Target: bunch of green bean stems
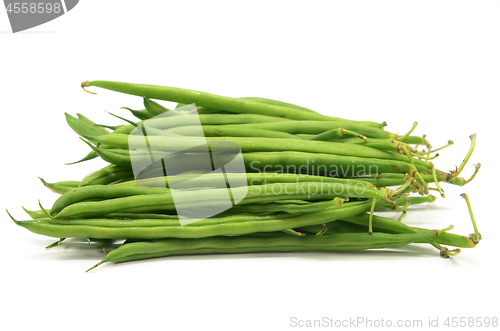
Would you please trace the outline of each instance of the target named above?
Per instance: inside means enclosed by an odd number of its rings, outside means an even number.
[[[476,136],[471,136],[472,144],[464,160],[456,170],[450,173],[434,168],[432,146],[425,138],[411,135],[416,124],[403,136],[384,130],[385,122],[357,121],[323,115],[307,108],[275,100],[254,97],[234,98],[172,87],[102,81],[82,82],[82,88],[92,86],[143,97],[144,109],[135,110],[125,107],[137,120],[131,120],[112,114],[126,121],[123,125],[113,126],[97,124],[79,113],[76,118],[66,113],[67,123],[90,148],[89,153],[74,164],[100,157],[110,164],[77,181],[73,180],[49,183],[42,179],[42,183],[51,190],[61,195],[50,208],[33,211],[26,210],[32,220],[14,221],[31,232],[60,239],[49,247],[57,246],[66,238],[84,237],[90,240],[127,240],[122,245],[108,253],[96,266],[106,262],[120,262],[173,255],[303,251],[324,252],[388,248],[415,243],[426,243],[438,248],[442,257],[454,256],[463,248],[473,247],[481,240],[467,199],[475,232],[467,236],[453,234],[447,229],[425,229],[403,224],[401,220],[409,206],[436,201],[428,190],[436,190],[444,197],[439,181],[461,186],[470,182],[459,176],[474,148]],[[235,144],[240,149],[246,171],[242,173],[224,173],[234,181],[230,187],[220,181],[220,173],[211,173],[201,167],[208,146],[221,165],[231,161]],[[179,196],[183,197],[182,208],[197,208],[223,205],[228,193],[232,196],[244,196],[240,201],[219,214],[206,218],[178,216]],[[132,168],[132,162],[147,163],[167,156],[164,161],[178,171],[158,177],[158,168],[148,167],[137,177]],[[392,210],[401,214],[399,220],[373,215],[376,210]],[[168,109],[151,99],[178,102],[176,109]],[[197,185],[179,189],[179,185],[194,181]],[[455,246],[452,251],[442,245]],[[188,148],[190,153],[177,153]],[[148,142],[145,148],[144,131]]]

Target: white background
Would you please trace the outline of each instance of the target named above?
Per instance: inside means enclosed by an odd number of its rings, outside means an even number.
[[[291,316],[302,320],[326,318],[417,319],[439,318],[440,324],[448,317],[499,317],[497,179],[500,70],[500,4],[495,1],[319,1],[307,2],[257,1],[250,2],[152,1],[109,1],[85,0],[61,18],[22,33],[11,35],[6,13],[0,9],[0,108],[2,116],[1,208],[7,208],[18,219],[28,219],[20,207],[37,210],[37,198],[47,207],[58,197],[39,184],[37,175],[49,181],[77,180],[105,164],[97,160],[71,166],[63,165],[84,156],[89,150],[65,124],[64,113],[82,113],[97,122],[120,124],[103,110],[124,114],[121,105],[141,110],[141,99],[93,88],[99,95],[89,95],[79,88],[81,81],[100,79],[177,86],[236,97],[261,96],[296,103],[329,115],[361,120],[387,121],[391,132],[405,133],[414,121],[418,121],[417,135],[426,134],[436,148],[452,139],[456,144],[443,152],[434,164],[447,171],[459,164],[469,147],[469,134],[477,133],[477,147],[463,174],[466,178],[473,172],[473,163],[482,162],[482,169],[474,181],[463,188],[443,184],[447,196],[429,207],[411,209],[404,222],[439,229],[454,223],[456,233],[467,234],[473,232],[466,206],[459,193],[468,192],[483,239],[476,249],[466,249],[456,258],[444,260],[429,246],[415,246],[405,253],[396,251],[340,254],[263,254],[259,255],[174,257],[117,265],[105,265],[88,274],[83,271],[105,256],[99,248],[71,243],[46,251],[44,246],[54,241],[15,226],[5,214],[0,223],[2,325],[17,329],[154,329],[289,330]]]

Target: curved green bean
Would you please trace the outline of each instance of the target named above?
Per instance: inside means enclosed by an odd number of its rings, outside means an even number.
[[[85,81],[80,85],[83,87],[95,86],[123,93],[140,96],[146,96],[150,98],[189,104],[194,103],[199,106],[214,108],[236,113],[249,113],[301,120],[315,120],[340,121],[344,119],[332,117],[313,112],[307,112],[300,110],[249,100],[220,96],[214,94],[172,87],[106,81]],[[381,128],[381,124],[373,122],[359,122],[367,125]]]
[[[393,234],[375,233],[371,235],[364,233],[347,233],[331,235],[315,236],[263,235],[251,235],[231,237],[218,237],[195,239],[177,239],[159,240],[151,242],[134,242],[123,245],[109,252],[104,259],[88,270],[88,271],[106,262],[121,262],[158,257],[164,257],[173,255],[245,253],[266,252],[323,252],[352,251],[368,249],[378,249],[406,245],[411,243],[429,240],[435,237],[435,233],[430,231],[426,233],[410,234]]]

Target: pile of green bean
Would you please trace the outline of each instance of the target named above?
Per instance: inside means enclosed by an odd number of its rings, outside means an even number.
[[[110,164],[78,181],[42,182],[49,189],[61,195],[50,209],[26,210],[32,220],[14,222],[32,232],[60,239],[47,247],[57,246],[66,238],[85,238],[90,242],[94,240],[126,240],[119,247],[111,251],[95,267],[105,262],[120,262],[172,255],[261,252],[289,252],[302,251],[329,252],[387,248],[416,243],[427,243],[438,249],[442,257],[455,256],[463,248],[475,247],[481,238],[474,219],[468,196],[464,193],[475,232],[465,236],[449,233],[453,226],[443,229],[423,229],[401,223],[407,208],[412,204],[431,203],[437,199],[428,193],[435,189],[444,199],[445,195],[440,183],[462,186],[474,179],[481,165],[477,164],[470,180],[459,177],[474,150],[475,135],[470,136],[471,146],[463,161],[455,170],[448,172],[437,169],[432,161],[438,156],[436,152],[454,143],[433,150],[426,137],[411,136],[416,122],[404,136],[385,131],[385,123],[351,120],[323,115],[309,109],[288,103],[257,97],[233,98],[178,88],[104,81],[85,81],[82,88],[93,86],[142,97],[144,102],[144,110],[126,109],[135,117],[134,121],[115,115],[125,121],[124,125],[112,126],[97,124],[79,113],[76,118],[66,113],[67,123],[90,148],[90,152],[74,164],[99,157]],[[229,174],[237,185],[220,184],[220,175],[202,169],[203,148],[196,149],[191,146],[208,146],[213,153],[218,149],[218,162],[231,161],[233,155],[225,150],[229,146],[239,146],[246,171]],[[244,195],[241,201],[210,217],[185,216],[178,213],[179,204],[175,194],[183,194],[182,209],[187,210],[217,206],[228,196]],[[154,158],[160,159],[168,152],[169,158],[163,159],[174,172],[166,174],[153,167],[141,173],[140,179],[131,165],[137,161],[146,163]],[[402,214],[396,219],[375,215],[375,210],[392,210]],[[177,102],[176,109],[168,109],[151,99]],[[178,184],[191,183],[194,178],[197,185],[178,191]],[[145,137],[136,133],[147,131],[147,146],[143,145]],[[188,149],[187,153],[175,153]]]

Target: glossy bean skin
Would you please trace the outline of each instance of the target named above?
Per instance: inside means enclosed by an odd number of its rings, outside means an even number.
[[[160,188],[142,187],[132,182],[125,185],[121,184],[111,185],[99,185],[85,186],[73,189],[70,191],[64,194],[56,200],[50,212],[53,215],[57,215],[61,210],[70,205],[75,203],[89,199],[109,199],[134,196],[138,195],[157,194],[161,194],[168,193],[170,190],[166,188]]]
[[[82,83],[82,87],[95,86],[123,93],[140,96],[146,96],[150,98],[189,104],[193,103],[197,105],[237,113],[250,113],[300,120],[315,120],[336,121],[343,120],[339,118],[327,116],[313,112],[307,112],[300,110],[248,100],[228,97],[202,92],[166,86],[161,86],[105,81],[87,81]],[[382,127],[381,124],[373,122],[361,122],[365,125],[377,127]]]
[[[126,174],[128,175],[130,172],[130,170],[114,165],[109,165],[88,175],[81,180],[80,186],[95,185],[102,185],[110,183],[122,177]]]
[[[154,101],[149,99],[148,97],[143,97],[144,106],[148,113],[152,114],[154,116],[162,114],[166,112],[171,111]]]
[[[348,233],[318,236],[304,236],[304,237],[284,235],[250,235],[230,237],[218,237],[195,239],[177,239],[159,240],[151,242],[136,242],[125,244],[110,252],[106,256],[97,266],[106,262],[121,262],[158,257],[164,257],[173,255],[220,254],[229,254],[265,252],[329,252],[352,251],[368,249],[378,249],[406,245],[411,243],[429,240],[436,235],[430,231],[426,233],[393,235],[393,234],[375,233],[371,235],[367,233]]]
[[[351,197],[387,199],[389,193],[386,189],[379,190],[360,186],[337,183],[305,182],[299,183],[277,183],[244,187],[238,187],[230,190],[236,195],[237,190],[247,194],[238,204],[238,205],[294,199],[332,199],[338,197],[347,198]],[[66,206],[53,217],[60,218],[89,218],[119,212],[143,212],[176,210],[173,196],[170,192],[161,194],[138,195],[93,202],[78,202]],[[177,201],[184,201],[183,206],[185,207],[189,205],[194,207],[207,206],[213,206],[220,203],[224,204],[227,200],[227,188],[222,189],[209,189],[182,191],[176,191]],[[166,189],[151,189],[155,191]],[[114,188],[100,188],[110,190]]]
[[[351,205],[346,203],[339,207],[334,207],[313,213],[295,215],[291,214],[266,216],[260,217],[255,216],[243,221],[232,222],[227,220],[222,224],[200,225],[195,222],[187,226],[162,226],[140,227],[114,227],[79,225],[73,224],[69,225],[53,224],[39,220],[29,221],[19,221],[13,220],[17,225],[21,226],[34,233],[57,238],[65,238],[76,237],[109,239],[124,238],[149,239],[172,238],[198,238],[214,236],[235,235],[247,234],[259,232],[272,232],[285,230],[298,227],[323,223],[352,216],[367,211],[371,208],[372,200],[361,203],[355,203]],[[381,200],[377,200],[377,207],[386,206],[388,202]],[[212,222],[216,219],[206,219],[199,222],[208,221]]]
[[[304,214],[305,213],[317,212],[330,207],[340,207],[345,200],[340,198],[336,198],[330,201],[313,202],[308,204],[285,204],[275,203],[253,204],[242,205],[242,206],[237,205],[228,210],[228,212],[239,214],[243,214],[247,213],[259,215],[267,215],[279,212],[292,213],[290,214],[300,213]]]

